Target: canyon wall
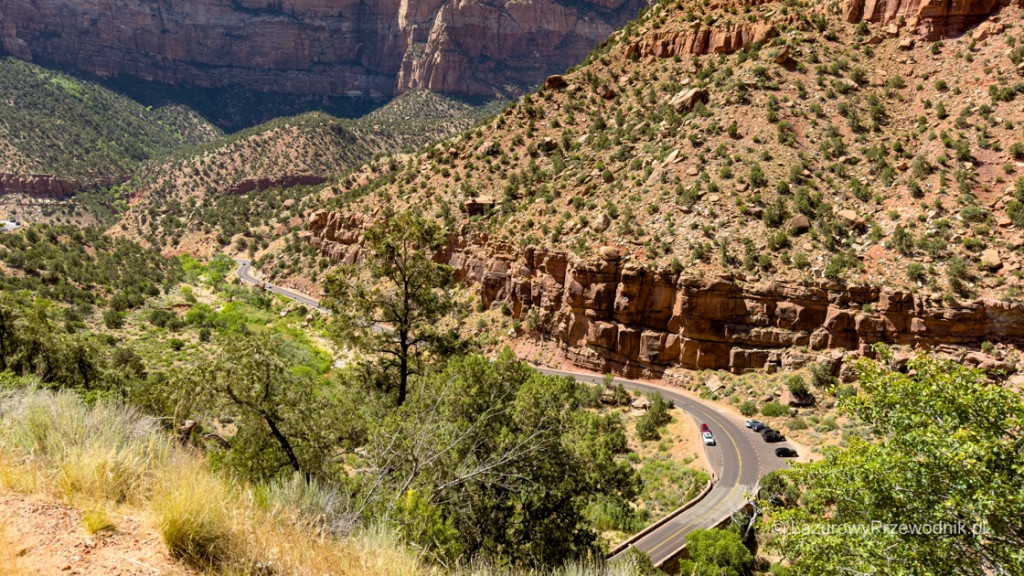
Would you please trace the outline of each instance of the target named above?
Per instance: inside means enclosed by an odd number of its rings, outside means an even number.
[[[870,353],[870,346],[877,342],[951,351],[951,346],[974,348],[984,342],[1024,345],[1024,304],[982,299],[951,308],[940,299],[875,287],[853,286],[822,279],[809,284],[747,283],[728,278],[700,277],[647,269],[621,257],[617,249],[604,246],[594,258],[580,259],[562,252],[528,248],[523,250],[477,238],[456,237],[438,258],[454,267],[457,279],[476,288],[485,305],[506,304],[513,315],[557,341],[571,361],[590,369],[639,376],[657,375],[670,367],[729,370],[735,372],[797,367],[813,359],[843,351]],[[319,210],[308,219],[307,240],[326,255],[346,264],[358,260],[362,221],[357,217]],[[987,369],[1013,369],[1008,365],[981,354],[968,355],[966,360]]]
[[[80,183],[61,179],[52,175],[20,174],[0,174],[0,194],[21,194],[35,198],[66,199],[71,197],[82,187]],[[110,183],[94,183],[91,185],[101,185]]]
[[[312,96],[387,99],[405,90],[419,87],[462,96],[506,95],[540,83],[546,75],[576,63],[620,25],[636,15],[646,0],[589,0],[562,3],[555,0],[496,1],[470,0],[381,0],[373,3],[354,0],[5,0],[0,0],[0,49],[19,58],[70,65],[102,77],[128,76],[177,86],[236,87],[262,92]]]
[[[882,24],[890,24],[905,25],[912,31],[922,35],[929,40],[936,40],[961,35],[969,28],[982,22],[999,9],[1019,0],[845,0],[843,7],[843,15],[848,22],[854,23],[864,21]]]

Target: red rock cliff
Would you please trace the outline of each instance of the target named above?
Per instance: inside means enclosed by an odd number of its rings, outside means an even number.
[[[973,347],[985,341],[1024,345],[1024,305],[983,299],[952,308],[939,300],[867,286],[848,286],[825,280],[810,285],[744,284],[728,279],[679,275],[644,268],[620,258],[616,249],[602,249],[599,258],[581,260],[564,253],[489,244],[485,238],[456,238],[438,258],[455,267],[457,279],[477,288],[486,306],[503,301],[520,320],[532,317],[544,332],[561,344],[569,359],[590,369],[638,375],[656,374],[671,366],[738,371],[797,366],[815,356],[794,351],[799,348],[814,352],[846,350],[866,352],[876,342],[940,349],[949,345]],[[358,260],[361,223],[358,218],[319,210],[308,221],[309,241],[326,255],[348,264]]]
[[[55,199],[65,199],[74,195],[82,186],[79,182],[64,180],[51,175],[44,175],[0,174],[0,194],[22,194],[33,197]],[[93,183],[93,185],[110,184],[106,182]]]
[[[581,59],[616,27],[635,16],[646,0],[597,0],[563,3],[553,0],[498,1],[468,0],[383,0],[372,2],[349,0],[0,0],[0,48],[18,57],[72,65],[101,76],[126,75],[178,85],[209,87],[235,86],[259,91],[331,97],[344,95],[385,99],[414,86],[466,96],[492,95],[539,84],[548,73],[560,71]]]
[[[961,35],[969,28],[981,22],[1000,8],[1018,0],[844,0],[843,13],[847,21],[852,22],[866,21],[884,24],[894,23],[904,23],[914,30],[932,40]]]

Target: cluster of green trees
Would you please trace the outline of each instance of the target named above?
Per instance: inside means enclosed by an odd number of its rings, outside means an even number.
[[[764,482],[761,498],[768,522],[779,529],[771,545],[792,563],[786,574],[828,574],[832,573],[970,575],[1024,573],[1024,402],[1019,393],[989,380],[984,372],[952,361],[923,356],[909,362],[907,372],[889,371],[884,364],[865,360],[859,364],[863,393],[844,402],[843,410],[849,417],[872,425],[872,438],[848,437],[845,448],[826,448],[824,460],[798,466]],[[879,349],[884,361],[888,351]]]
[[[62,225],[37,224],[15,234],[0,234],[0,259],[8,266],[21,272],[17,275],[0,275],[0,289],[7,291],[27,290],[45,298],[78,305],[86,312],[90,306],[109,302],[111,308],[120,311],[140,306],[145,300],[178,283],[182,277],[182,270],[178,260],[165,258],[154,250],[146,249],[131,241],[105,235],[100,228]]]
[[[180,147],[201,143],[220,132],[197,115],[182,107],[167,107],[154,110],[97,84],[10,57],[1,57],[0,62],[0,91],[11,104],[0,108],[0,138],[24,156],[29,164],[8,166],[7,170],[19,173],[46,173],[87,182],[119,179],[136,168],[141,162]]]
[[[58,308],[45,300],[33,299],[27,294],[15,295],[0,292],[0,373],[16,376],[32,376],[50,387],[80,390],[87,398],[110,397],[127,401],[156,383],[137,354],[129,348],[120,346],[110,338],[88,333],[68,333],[60,323],[63,315]]]
[[[386,517],[408,541],[445,563],[476,556],[527,565],[547,565],[597,553],[597,537],[584,516],[586,505],[595,498],[612,499],[625,506],[637,494],[640,479],[630,465],[616,456],[627,450],[620,418],[601,416],[585,409],[595,396],[570,379],[544,376],[518,362],[508,350],[492,361],[472,352],[472,345],[455,337],[450,270],[430,258],[442,239],[440,228],[415,215],[399,213],[383,220],[366,232],[366,260],[361,267],[344,269],[327,280],[328,305],[336,311],[332,336],[358,354],[355,361],[328,381],[292,368],[277,354],[274,339],[258,336],[228,344],[216,361],[185,373],[174,388],[188,393],[193,408],[233,414],[239,431],[231,440],[223,462],[248,475],[262,480],[295,473],[339,486],[352,504],[347,512],[371,523]],[[358,472],[343,472],[355,462]]]
[[[230,323],[230,305],[217,312],[197,301],[183,318],[165,310],[150,310],[144,321],[172,330],[213,328],[214,356],[190,367],[151,371],[140,357],[108,336],[62,330],[59,307],[43,301],[5,295],[0,303],[0,372],[37,376],[44,385],[79,390],[89,397],[115,397],[179,424],[189,417],[198,421],[202,433],[216,432],[215,421],[232,423],[234,432],[209,448],[212,462],[238,476],[255,482],[273,482],[297,475],[343,495],[339,516],[368,524],[386,522],[431,558],[449,565],[475,556],[507,564],[542,566],[601,554],[597,535],[586,515],[587,505],[598,499],[626,510],[640,489],[640,477],[622,455],[627,445],[621,417],[594,412],[598,396],[572,379],[544,376],[521,363],[507,350],[492,361],[476,353],[473,343],[459,339],[450,270],[430,257],[443,238],[439,228],[416,215],[397,214],[383,220],[366,233],[366,261],[361,267],[342,270],[328,281],[329,304],[335,309],[332,337],[354,354],[348,366],[328,372],[301,361],[283,335]],[[205,265],[184,257],[174,274],[193,280],[222,281],[234,263],[222,258]]]

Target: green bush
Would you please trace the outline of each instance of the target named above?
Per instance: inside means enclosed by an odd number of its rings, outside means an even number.
[[[768,417],[777,417],[784,416],[789,414],[789,408],[782,404],[774,401],[763,404],[761,408],[761,414]]]
[[[837,380],[832,374],[831,369],[828,365],[821,363],[813,363],[807,366],[811,376],[812,385],[820,389],[825,389],[830,388],[836,384]]]
[[[787,388],[794,396],[803,396],[809,393],[809,389],[803,377],[798,374],[794,374],[787,379]]]
[[[171,311],[156,309],[155,310],[151,310],[148,316],[148,321],[153,325],[160,328],[166,327],[169,320],[175,316]]]
[[[739,409],[742,415],[746,417],[754,416],[757,412],[757,406],[755,402],[748,400],[739,405]]]
[[[651,406],[645,414],[638,418],[636,429],[638,438],[645,441],[660,439],[658,429],[671,421],[671,415],[669,411],[673,406],[672,401],[666,401],[659,393],[654,393],[649,396],[651,401]]]
[[[124,323],[124,313],[114,309],[108,309],[104,311],[102,318],[105,327],[109,329],[118,329],[122,327]]]

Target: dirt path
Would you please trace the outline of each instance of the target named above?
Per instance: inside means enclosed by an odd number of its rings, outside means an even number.
[[[81,511],[59,503],[48,502],[17,494],[0,492],[0,576],[31,575],[35,576],[66,575],[107,576],[186,576],[196,574],[171,560],[155,529],[138,519],[111,513],[107,516],[115,525],[114,529],[91,535],[84,529]]]

